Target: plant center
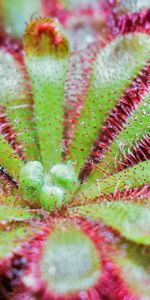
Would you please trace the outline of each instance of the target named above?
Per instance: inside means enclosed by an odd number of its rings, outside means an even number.
[[[68,192],[73,191],[78,182],[76,174],[73,166],[71,162],[67,162],[66,164],[62,163],[56,165],[51,168],[48,173],[44,173],[44,169],[42,165],[39,161],[33,161],[25,164],[21,170],[20,174],[19,187],[23,196],[23,198],[33,202],[33,201],[40,202],[41,206],[46,210],[50,211],[56,208],[60,208],[65,200],[65,197]]]

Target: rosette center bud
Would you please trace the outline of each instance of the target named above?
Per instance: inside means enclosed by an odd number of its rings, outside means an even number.
[[[63,202],[67,202],[71,200],[66,197],[68,191],[69,192],[73,192],[78,183],[77,176],[74,170],[74,168],[71,162],[65,163],[67,164],[62,163],[58,164],[51,168],[49,172],[45,174],[43,166],[40,161],[32,161],[28,162],[21,168],[19,182],[19,188],[22,194],[24,199],[34,202],[38,202],[45,210],[50,211],[54,210],[56,208],[61,208]]]

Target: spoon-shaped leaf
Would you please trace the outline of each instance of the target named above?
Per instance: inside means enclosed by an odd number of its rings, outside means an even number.
[[[149,299],[150,291],[150,256],[149,247],[144,247],[131,243],[126,243],[126,241],[122,241],[120,245],[118,243],[115,252],[111,253],[111,257],[112,261],[116,264],[119,269],[121,278],[123,279],[124,283],[128,288],[134,296],[134,299],[144,300]]]
[[[17,140],[23,147],[23,151],[28,159],[35,159],[38,155],[37,143],[36,139],[36,135],[34,131],[33,117],[31,96],[28,94],[27,87],[25,80],[25,75],[23,70],[23,66],[22,66],[16,61],[14,57],[5,50],[1,48],[0,53],[0,102],[6,115],[9,119],[13,125],[13,129],[17,136]]]
[[[149,121],[150,113],[150,93],[146,93],[146,94],[140,102],[137,107],[130,116],[120,132],[111,145],[101,161],[98,163],[95,169],[91,175],[87,179],[87,184],[90,183],[94,182],[98,178],[102,178],[106,172],[109,174],[113,174],[115,169],[119,164],[120,161],[127,155],[129,151],[132,151],[132,149],[140,139],[141,141],[145,135],[149,133],[150,127]]]
[[[47,171],[53,165],[61,161],[63,126],[63,111],[64,89],[64,82],[67,69],[69,54],[69,46],[68,41],[57,23],[48,18],[42,18],[33,21],[27,26],[24,37],[25,58],[26,64],[31,80],[35,105],[35,113],[38,130],[39,139],[42,159],[44,167]]]
[[[91,86],[87,95],[77,124],[72,143],[69,150],[70,154],[69,158],[75,162],[78,173],[89,153],[91,148],[91,144],[95,141],[106,118],[109,112],[113,107],[126,89],[131,83],[134,78],[143,67],[148,59],[149,55],[150,39],[146,34],[140,33],[136,34],[128,34],[117,38],[105,47],[98,53],[91,78]]]
[[[106,224],[117,230],[122,236],[134,242],[146,245],[150,245],[150,207],[141,205],[143,204],[117,201],[112,201],[110,202],[105,202],[89,206],[81,207],[79,210],[79,212],[91,217],[97,220],[102,220]]]
[[[86,181],[81,187],[78,193],[75,197],[76,199],[84,201],[84,202],[97,197],[102,193],[107,195],[116,191],[116,189],[120,190],[124,190],[130,188],[141,186],[147,183],[148,185],[150,182],[150,177],[149,173],[150,165],[150,160],[148,160],[140,163],[134,166],[119,172],[116,174],[109,176],[105,177],[101,180],[94,181],[96,182],[92,184],[87,183]]]

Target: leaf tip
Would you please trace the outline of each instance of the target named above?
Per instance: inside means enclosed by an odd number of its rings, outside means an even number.
[[[58,58],[62,58],[66,57],[69,53],[69,43],[58,22],[55,21],[51,18],[43,17],[45,18],[38,18],[31,21],[27,26],[24,35],[24,47],[27,55],[31,55],[32,54],[36,56],[50,55]]]

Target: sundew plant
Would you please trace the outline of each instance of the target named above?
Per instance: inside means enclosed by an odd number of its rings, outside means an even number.
[[[149,1],[132,0],[124,1],[100,1],[8,0],[0,0],[0,27],[0,300],[150,300],[150,147],[150,30],[150,14]]]

